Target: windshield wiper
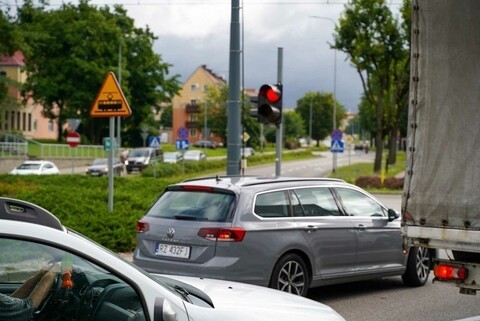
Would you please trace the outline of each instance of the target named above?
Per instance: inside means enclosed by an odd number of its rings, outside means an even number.
[[[184,288],[178,285],[175,285],[174,288],[175,289],[177,293],[181,294],[184,299],[190,303],[192,303],[188,296],[191,294]]]

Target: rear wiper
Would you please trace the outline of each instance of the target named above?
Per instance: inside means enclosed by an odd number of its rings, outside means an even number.
[[[180,220],[191,220],[196,221],[194,220],[208,221],[208,219],[203,217],[198,217],[190,215],[174,215],[175,219]]]

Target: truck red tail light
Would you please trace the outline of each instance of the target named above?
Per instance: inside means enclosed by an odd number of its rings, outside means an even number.
[[[201,228],[198,233],[199,236],[212,241],[229,242],[241,242],[244,238],[246,231],[241,228]]]
[[[439,264],[434,266],[434,274],[438,279],[445,280],[465,280],[468,276],[468,271],[467,269],[463,267],[459,267],[446,264]]]
[[[143,233],[149,231],[149,223],[145,222],[146,221],[139,220],[138,222],[137,220],[136,231],[138,233]]]

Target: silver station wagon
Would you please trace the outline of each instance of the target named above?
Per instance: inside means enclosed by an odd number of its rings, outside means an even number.
[[[135,264],[151,272],[223,279],[243,282],[265,286],[303,296],[307,294],[309,288],[323,285],[400,275],[407,286],[424,285],[430,272],[432,253],[422,248],[403,249],[399,216],[395,210],[386,208],[372,196],[358,187],[336,179],[280,177],[216,177],[185,181],[169,186],[137,224],[137,245],[133,257]]]

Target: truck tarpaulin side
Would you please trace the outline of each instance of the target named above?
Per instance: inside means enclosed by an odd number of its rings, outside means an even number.
[[[425,245],[435,248],[451,248],[453,241],[455,249],[480,252],[480,1],[472,0],[418,0],[413,2],[412,21],[411,80],[410,87],[407,159],[404,192],[402,200],[403,228],[407,242]]]

